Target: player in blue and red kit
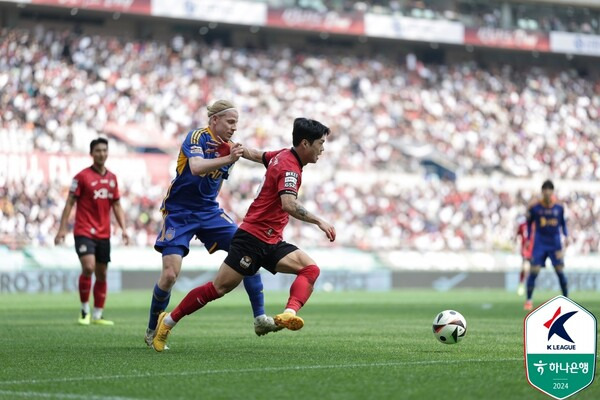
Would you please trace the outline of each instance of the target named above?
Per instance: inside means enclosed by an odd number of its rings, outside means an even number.
[[[564,213],[564,207],[556,202],[553,196],[554,188],[552,181],[546,180],[542,186],[542,200],[533,204],[528,211],[527,219],[528,237],[531,238],[533,229],[535,226],[535,234],[533,240],[533,246],[530,272],[527,281],[527,299],[524,306],[525,311],[533,309],[532,296],[535,286],[535,281],[542,267],[545,267],[546,261],[549,257],[554,267],[564,296],[568,295],[567,279],[564,273],[564,249],[568,244],[568,235]],[[565,239],[564,246],[561,242],[561,231]]]
[[[320,271],[314,260],[294,245],[283,241],[283,231],[289,220],[290,215],[300,220],[317,225],[330,241],[335,241],[335,227],[309,212],[297,199],[298,192],[301,182],[303,166],[309,163],[316,163],[324,148],[324,142],[330,132],[328,128],[317,121],[298,117],[294,122],[293,133],[293,148],[264,153],[252,152],[251,159],[261,160],[267,168],[263,184],[258,195],[251,205],[240,227],[233,237],[228,255],[220,267],[214,281],[191,290],[171,313],[161,313],[156,334],[153,343],[153,348],[160,353],[165,349],[168,336],[172,329],[179,320],[203,307],[209,302],[221,297],[235,288],[245,276],[252,276],[262,267],[274,274],[278,272],[295,274],[296,277],[290,288],[290,295],[284,312],[275,317],[276,325],[292,330],[297,330],[303,328],[304,320],[295,314],[308,300]]]
[[[152,345],[159,314],[165,310],[169,303],[171,290],[175,283],[181,269],[182,260],[189,252],[189,243],[195,236],[202,241],[209,253],[219,250],[228,251],[233,235],[239,227],[220,207],[216,199],[224,180],[228,178],[232,165],[242,157],[246,158],[258,151],[244,148],[240,143],[233,144],[229,141],[237,128],[238,113],[233,104],[225,100],[220,100],[208,107],[209,126],[205,128],[190,131],[181,146],[177,161],[176,176],[169,187],[161,207],[164,223],[155,243],[155,249],[162,253],[163,266],[160,278],[154,288],[150,309],[149,321],[144,340],[148,346]],[[265,316],[263,286],[260,274],[254,274],[244,279],[244,285],[249,296],[255,318],[254,322],[255,332],[259,336],[282,329],[274,323],[273,318]],[[229,154],[221,156],[218,145],[227,142],[230,146]]]

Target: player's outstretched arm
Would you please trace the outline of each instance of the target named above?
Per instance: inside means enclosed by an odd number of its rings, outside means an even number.
[[[68,219],[71,213],[71,211],[77,199],[72,195],[74,194],[69,193],[66,203],[61,216],[59,228],[58,232],[54,240],[55,246],[63,242],[67,232],[67,227]]]
[[[242,157],[248,160],[258,163],[263,163],[262,157],[264,152],[256,149],[252,149],[250,148],[244,147],[244,151]]]
[[[282,209],[295,218],[305,222],[316,224],[327,236],[327,237],[332,243],[335,239],[336,235],[335,228],[330,224],[308,211],[297,199],[294,195],[288,194],[281,194]]]
[[[205,159],[199,156],[190,158],[189,163],[190,169],[192,174],[198,176],[214,171],[224,166],[237,162],[242,155],[244,150],[241,144],[236,143],[232,145],[230,154],[226,156],[210,159]]]

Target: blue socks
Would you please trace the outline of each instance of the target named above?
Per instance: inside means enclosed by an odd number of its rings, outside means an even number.
[[[567,279],[563,271],[560,271],[556,270],[556,274],[557,274],[560,285],[562,292],[563,296],[568,297],[568,290],[567,283]]]
[[[264,302],[263,285],[260,274],[256,273],[255,275],[251,276],[246,276],[243,280],[244,286],[248,294],[251,304],[254,316],[255,317],[265,314],[264,307]]]
[[[533,291],[534,291],[535,285],[535,281],[538,275],[537,273],[533,273],[531,271],[527,279],[527,300],[531,300]]]
[[[150,315],[149,319],[148,328],[155,331],[157,325],[158,317],[161,312],[165,311],[169,303],[170,297],[170,292],[165,291],[159,288],[157,283],[154,285],[153,295],[150,310]]]

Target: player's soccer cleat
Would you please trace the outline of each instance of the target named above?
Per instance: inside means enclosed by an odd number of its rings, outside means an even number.
[[[156,352],[160,352],[164,351],[166,347],[167,349],[166,343],[172,327],[169,326],[164,323],[164,318],[168,315],[167,312],[163,312],[159,315],[158,322],[156,332],[152,342],[152,346]]]
[[[298,330],[302,328],[304,324],[303,319],[291,313],[282,313],[275,316],[274,321],[278,326],[292,330]]]
[[[109,320],[106,320],[102,317],[98,319],[93,319],[92,318],[91,323],[95,325],[108,326],[113,326],[114,324],[114,322]]]
[[[78,324],[81,325],[90,325],[90,321],[91,317],[89,313],[85,313],[84,311],[81,311],[81,315],[79,319],[78,320]]]
[[[283,329],[283,326],[278,326],[274,321],[273,317],[265,317],[265,318],[254,321],[254,326],[255,332],[257,336],[262,336],[267,334],[271,332],[276,332]]]
[[[527,300],[524,305],[524,310],[529,311],[533,309],[533,304],[531,300]]]
[[[518,296],[523,296],[525,293],[525,288],[524,283],[520,283],[518,287],[517,292]]]
[[[156,331],[148,328],[147,327],[144,339],[145,342],[148,347],[152,347],[152,344],[155,334]]]

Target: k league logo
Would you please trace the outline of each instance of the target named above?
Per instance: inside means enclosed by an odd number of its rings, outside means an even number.
[[[557,399],[564,399],[582,390],[591,384],[594,378],[596,361],[597,345],[596,341],[597,323],[595,316],[578,304],[563,296],[556,296],[533,311],[524,320],[524,348],[527,379],[531,385],[546,394]]]

